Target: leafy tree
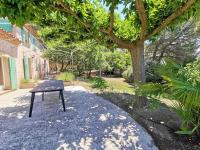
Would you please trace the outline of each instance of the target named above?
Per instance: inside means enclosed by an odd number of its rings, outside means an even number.
[[[114,71],[118,71],[122,72],[123,71],[131,64],[131,60],[129,55],[128,52],[121,49],[116,49],[118,50],[104,52],[102,53],[104,58],[105,64],[104,62],[104,67],[102,67],[103,70],[110,73],[114,73]]]
[[[100,43],[100,44],[91,39],[92,40],[86,40],[89,38],[93,38],[79,28],[79,26],[75,27],[70,25],[70,23],[65,26],[58,25],[51,19],[45,18],[45,22],[50,22],[52,23],[47,25],[43,20],[40,21],[40,28],[39,33],[47,45],[48,49],[44,52],[44,56],[49,59],[56,64],[58,63],[61,64],[61,71],[63,71],[65,67],[72,64],[77,65],[78,71],[80,75],[84,70],[88,72],[89,77],[92,69],[97,69],[105,71],[121,70],[126,69],[127,65],[130,65],[130,58],[127,52],[123,50],[119,49],[115,51],[110,50]],[[68,19],[64,17],[62,19],[64,23]]]
[[[69,47],[50,48],[46,49],[43,54],[43,57],[48,58],[50,61],[51,62],[55,64],[55,70],[57,71],[58,69],[57,64],[61,64],[61,66],[60,71],[62,72],[67,69],[65,68],[68,67],[70,65],[72,65],[71,62],[72,57],[73,53],[77,50],[72,48],[75,48],[71,45],[67,46]]]
[[[91,72],[94,68],[95,69],[99,68],[101,64],[98,64],[102,62],[100,62],[101,56],[100,58],[102,48],[103,48],[102,46],[97,44],[96,41],[92,40],[81,42],[81,46],[80,43],[78,44],[79,50],[76,54],[76,64],[79,70],[87,71],[89,77],[91,76]]]
[[[146,59],[150,62],[154,61],[159,63],[163,58],[168,58],[172,59],[177,62],[184,64],[188,62],[193,61],[197,56],[197,50],[200,46],[199,41],[200,32],[199,27],[199,22],[193,19],[189,20],[190,21],[185,22],[179,26],[177,28],[173,29],[168,28],[161,33],[158,38],[147,45],[145,49],[145,55]]]
[[[109,11],[105,11],[105,9],[98,0],[96,1],[84,0],[86,1],[78,0],[46,0],[42,1],[14,0],[0,0],[1,5],[0,6],[1,9],[0,16],[7,17],[14,23],[21,25],[36,18],[40,18],[47,14],[51,11],[57,11],[61,15],[73,17],[77,22],[89,32],[92,32],[96,38],[101,39],[105,39],[109,43],[113,43],[118,47],[128,49],[130,52],[132,60],[134,76],[134,82],[145,82],[144,55],[144,41],[149,39],[153,36],[157,34],[165,28],[170,25],[175,25],[182,21],[182,20],[186,20],[195,13],[199,13],[200,0],[128,0],[125,1],[121,0],[103,0],[102,3],[105,4]],[[119,14],[116,13],[116,10],[119,5],[124,5],[123,12],[124,18],[121,18]],[[144,101],[136,101],[141,105]]]
[[[117,50],[113,51],[110,50],[104,46],[99,44],[94,40],[83,40],[85,41],[77,42],[76,42],[75,46],[73,49],[75,50],[76,48],[76,52],[74,55],[74,64],[76,65],[80,75],[83,71],[87,71],[88,73],[88,77],[90,77],[91,73],[92,70],[109,71],[118,70],[122,70],[126,69],[129,64],[130,66],[130,58],[126,51],[121,50]]]
[[[184,65],[189,62],[194,61],[195,59],[198,55],[198,48],[200,47],[199,38],[200,34],[199,29],[199,21],[196,20],[192,18],[188,21],[184,22],[175,28],[168,28],[162,32],[161,33],[156,40],[152,41],[150,41],[146,44],[145,51],[145,55],[146,63],[145,61],[146,77],[146,81],[149,82],[158,82],[162,80],[156,72],[154,71],[157,66],[161,61],[164,58],[169,58],[179,63]]]
[[[57,64],[61,64],[60,70],[61,72],[65,70],[70,64],[72,68],[74,64],[74,58],[77,53],[80,53],[80,47],[83,46],[80,41],[84,41],[83,43],[87,41],[85,39],[89,37],[87,33],[77,24],[74,25],[74,21],[73,18],[61,16],[56,12],[51,12],[50,14],[45,16],[45,18],[39,18],[36,20],[39,28],[39,34],[47,45],[47,49],[44,53],[44,57],[49,58],[51,62],[55,64],[56,71],[57,69]],[[59,23],[57,22],[57,18],[59,18]]]

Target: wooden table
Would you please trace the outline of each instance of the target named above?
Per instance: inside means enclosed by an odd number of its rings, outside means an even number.
[[[31,98],[31,102],[30,107],[29,116],[30,118],[32,116],[32,112],[35,96],[36,93],[42,93],[42,101],[44,101],[44,93],[47,92],[52,92],[59,91],[59,100],[61,96],[63,108],[64,112],[65,110],[65,105],[63,93],[64,87],[63,81],[59,80],[47,80],[49,81],[45,81],[34,88],[30,91],[32,93]]]

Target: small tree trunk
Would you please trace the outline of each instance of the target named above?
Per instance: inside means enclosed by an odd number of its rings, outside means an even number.
[[[155,49],[153,53],[153,55],[152,60],[155,61],[156,59],[157,49]]]
[[[66,64],[63,69],[66,70],[67,70],[67,68],[69,64]]]
[[[99,72],[99,76],[102,77],[102,71],[100,67]]]
[[[63,72],[64,68],[64,61],[62,59],[61,64],[60,72]]]
[[[58,66],[57,68],[57,61],[55,61],[55,69],[57,75]]]
[[[89,70],[88,73],[88,78],[92,77],[91,76],[91,70]]]
[[[158,61],[159,63],[162,59],[164,55],[165,51],[165,50],[166,49],[162,50],[158,59]]]
[[[136,45],[135,49],[130,50],[132,62],[133,72],[134,84],[142,83],[145,82],[145,76],[144,59],[144,42],[140,42],[140,43]],[[145,101],[146,102],[144,97],[138,96],[136,94],[136,103],[134,105],[137,107],[141,107],[145,105]]]

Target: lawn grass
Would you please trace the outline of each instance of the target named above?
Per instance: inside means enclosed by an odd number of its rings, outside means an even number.
[[[134,94],[134,90],[133,86],[126,82],[125,81],[123,78],[110,78],[104,77],[104,78],[107,82],[108,84],[108,88],[104,90],[106,91],[110,91],[114,92],[127,93]],[[82,86],[88,90],[96,92],[98,92],[98,90],[92,88],[92,84],[94,80],[94,78],[81,78],[74,84]]]
[[[123,78],[112,78],[104,77],[108,84],[108,88],[105,90],[103,92],[97,89],[92,88],[92,84],[94,80],[94,78],[81,78],[73,84],[82,86],[86,89],[95,93],[100,93],[102,97],[109,99],[112,99],[112,101],[118,101],[118,99],[124,99],[118,96],[122,96],[118,93],[134,95],[135,93],[134,86],[126,82],[125,81]],[[163,103],[170,107],[172,106],[173,103],[174,102],[166,98],[161,98],[161,103]],[[130,99],[127,101],[131,101],[134,99],[130,96],[125,95],[126,99]]]
[[[133,85],[128,84],[130,83],[124,82],[126,81],[122,78],[104,78],[108,83],[109,87],[108,88],[109,91],[113,91],[127,93],[134,93],[134,89]]]
[[[75,80],[75,75],[71,72],[63,72],[61,73],[57,76],[58,81],[59,80],[67,81],[71,81]]]

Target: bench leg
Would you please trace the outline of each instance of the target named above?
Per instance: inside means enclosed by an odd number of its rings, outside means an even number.
[[[63,111],[65,111],[65,104],[64,99],[63,90],[61,90],[60,93],[61,99],[62,99]]]
[[[44,91],[42,94],[42,101],[44,101]]]
[[[32,93],[31,97],[31,101],[29,113],[29,117],[33,116],[32,115],[33,104],[34,104],[35,93]]]

